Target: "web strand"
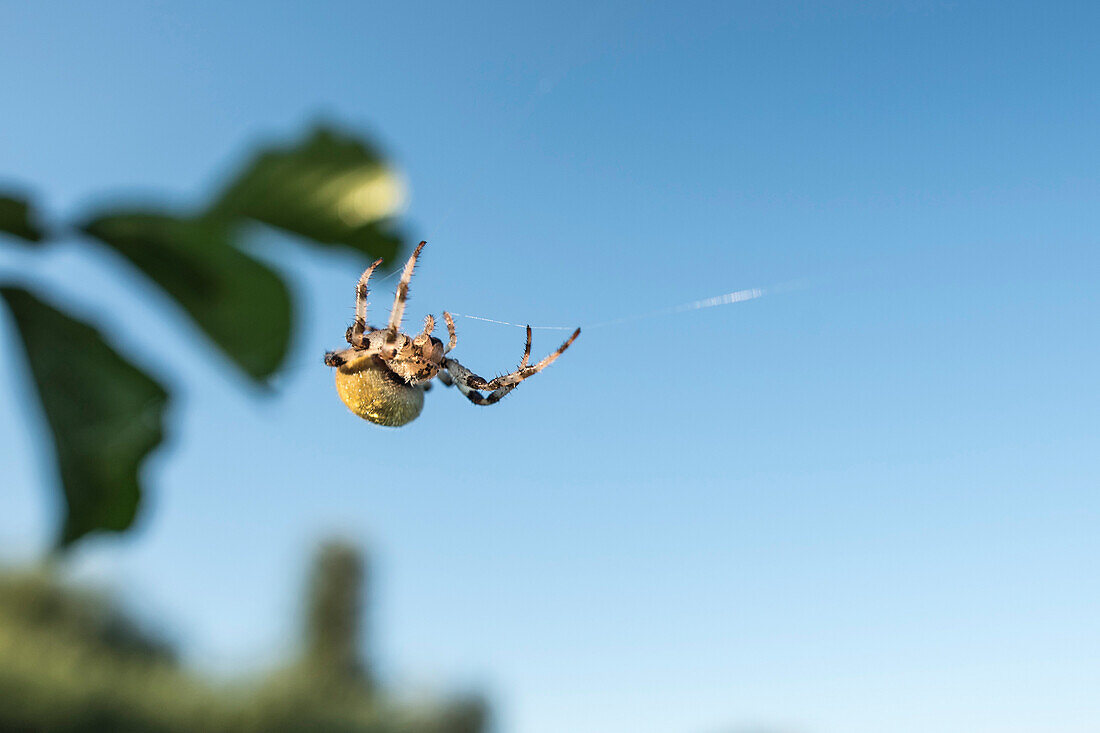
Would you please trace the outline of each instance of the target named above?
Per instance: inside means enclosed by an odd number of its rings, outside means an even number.
[[[528,324],[520,324],[466,314],[455,312],[450,312],[454,316],[496,324],[521,328],[526,328]],[[573,327],[559,326],[531,326],[532,330],[573,330]]]
[[[739,290],[650,312],[603,321],[580,326],[584,330],[589,330],[613,326],[661,316],[740,303],[760,298],[771,292],[778,292],[782,288],[777,288],[771,291],[759,288]],[[452,315],[473,320],[526,329],[527,325],[473,315],[453,312]],[[534,330],[550,330],[571,331],[575,326],[530,326]]]

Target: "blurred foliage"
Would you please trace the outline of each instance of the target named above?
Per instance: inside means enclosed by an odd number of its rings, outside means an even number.
[[[277,274],[265,265],[232,246],[231,228],[221,222],[199,219],[183,219],[151,213],[113,213],[86,223],[82,230],[117,251],[162,288],[183,307],[195,323],[242,369],[253,379],[262,380],[277,370],[288,350],[291,328],[291,302],[289,290]]]
[[[76,231],[117,252],[182,308],[198,328],[254,383],[263,384],[279,369],[287,354],[293,330],[291,293],[281,276],[247,252],[248,222],[260,222],[327,246],[339,246],[373,258],[394,259],[403,241],[392,219],[404,205],[404,186],[386,162],[368,143],[331,128],[318,127],[294,145],[262,149],[217,195],[194,215],[151,209],[94,212]],[[171,393],[109,346],[94,326],[45,304],[24,289],[8,288],[2,292],[13,314],[53,437],[66,509],[57,545],[64,547],[92,530],[122,531],[132,525],[142,493],[140,463],[161,442],[164,406]],[[29,200],[0,196],[0,247],[13,236],[32,241],[45,239]]]
[[[362,584],[362,561],[355,549],[332,544],[321,551],[312,579],[303,655],[264,679],[215,684],[180,666],[169,645],[117,610],[107,597],[68,587],[47,572],[0,575],[0,731],[179,733],[191,732],[240,733],[325,731],[355,733],[478,733],[486,728],[486,711],[480,699],[465,699],[415,707],[398,704],[369,681],[359,651],[361,617],[358,613]],[[311,647],[320,637],[337,643],[328,656],[317,657]]]
[[[0,195],[0,232],[5,232],[27,241],[38,242],[42,240],[44,235],[33,220],[29,203],[23,199],[4,195]]]
[[[391,215],[403,208],[406,195],[403,183],[374,148],[365,142],[339,134],[330,129],[318,128],[301,144],[285,148],[272,148],[261,151],[213,204],[208,212],[208,217],[233,219],[247,217],[324,244],[349,246],[373,258],[393,259],[403,241],[392,229]]]
[[[162,419],[168,395],[164,388],[117,354],[94,327],[71,318],[20,288],[0,288],[0,296],[9,306],[26,349],[32,375],[53,434],[61,480],[69,509],[62,530],[61,541],[68,542],[95,528],[122,530],[132,524],[140,495],[137,472],[144,457],[162,440]]]

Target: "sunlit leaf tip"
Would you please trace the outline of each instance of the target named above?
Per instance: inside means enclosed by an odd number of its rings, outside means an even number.
[[[297,144],[262,148],[210,207],[210,215],[222,218],[246,217],[291,232],[323,244],[346,246],[375,258],[394,259],[404,238],[394,229],[394,218],[402,212],[407,202],[407,188],[403,179],[374,147],[363,139],[327,126],[319,126]]]

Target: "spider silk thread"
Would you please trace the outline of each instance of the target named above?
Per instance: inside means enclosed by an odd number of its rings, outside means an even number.
[[[612,326],[656,317],[744,302],[762,297],[769,293],[765,289],[757,288],[739,290],[646,313],[609,320],[581,326],[582,330],[588,330]],[[521,328],[526,328],[528,324],[521,324],[456,312],[451,312],[455,316],[496,324]],[[551,330],[572,331],[574,326],[531,326],[532,330]]]

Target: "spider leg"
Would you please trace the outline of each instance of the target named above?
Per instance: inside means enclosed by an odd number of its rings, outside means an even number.
[[[434,330],[435,324],[435,318],[430,314],[425,317],[424,328],[421,335],[422,335],[430,339],[431,334]]]
[[[443,316],[446,323],[449,336],[448,343],[444,352],[445,354],[454,349],[457,344],[457,336],[454,322],[450,312],[443,311]]]
[[[347,339],[350,344],[355,345],[361,344],[361,338],[366,329],[366,319],[368,295],[368,282],[373,272],[381,263],[383,259],[378,259],[363,273],[358,282],[356,290],[356,315],[354,324],[347,334]]]
[[[526,331],[526,340],[524,354],[519,368],[522,369],[528,365],[530,354],[532,338],[532,328],[527,324]],[[560,352],[567,348],[568,344],[559,351]]]
[[[516,371],[489,381],[475,374],[455,360],[446,357],[443,361],[443,366],[450,378],[464,395],[473,403],[479,405],[493,405],[515,388],[521,382],[537,373],[554,362],[571,344],[580,334],[579,328],[554,352],[533,366],[527,366],[530,353],[531,332],[528,327],[525,354],[520,366]],[[482,391],[491,392],[488,396],[481,395]]]
[[[554,362],[573,342],[580,335],[580,328],[576,329],[570,337],[555,351],[533,366],[526,366],[530,356],[531,338],[531,330],[528,325],[527,338],[524,357],[519,368],[510,374],[501,376],[489,381],[483,389],[488,390],[495,390],[518,383],[542,370]]]
[[[411,345],[416,353],[422,358],[426,358],[437,362],[443,355],[443,350],[440,342],[437,346],[433,341],[432,335],[435,325],[435,320],[433,316],[429,314],[425,318],[423,331],[411,341]],[[438,342],[438,339],[433,340]]]
[[[474,404],[485,406],[493,404],[497,402],[518,385],[518,383],[502,389],[493,391],[488,397],[484,396],[477,390],[486,388],[488,382],[472,372],[453,359],[443,359],[444,370],[439,372],[439,377],[448,387],[452,384],[457,387],[462,394]]]
[[[382,351],[375,349],[365,349],[352,347],[352,348],[337,351],[327,352],[324,357],[324,362],[327,366],[334,367],[339,367],[349,362],[354,361],[366,356],[379,356],[385,359],[385,355]]]
[[[388,325],[388,329],[395,334],[399,332],[403,318],[409,285],[417,259],[426,242],[422,240],[417,246],[404,267],[398,286]]]

